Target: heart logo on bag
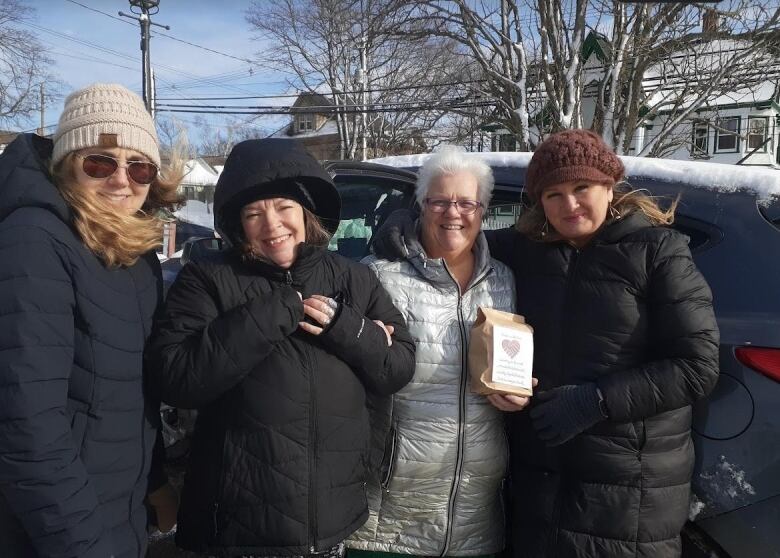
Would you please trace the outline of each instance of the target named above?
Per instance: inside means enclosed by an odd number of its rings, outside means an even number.
[[[513,358],[517,355],[521,348],[520,342],[516,340],[504,339],[502,342],[502,348],[507,355],[511,358]]]

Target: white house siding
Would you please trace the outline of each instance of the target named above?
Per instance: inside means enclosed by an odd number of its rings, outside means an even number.
[[[747,134],[750,118],[764,118],[767,126],[766,133],[770,137],[770,141],[762,148],[741,163],[742,165],[777,166],[778,160],[777,153],[780,128],[778,121],[780,114],[776,107],[760,109],[749,106],[726,108],[718,110],[716,115],[701,114],[701,119],[713,121],[737,118],[739,123],[739,133],[736,150],[718,148],[718,136],[723,133],[710,126],[707,131],[706,153],[693,149],[693,137],[694,124],[690,121],[678,127],[683,144],[664,158],[682,160],[698,160],[729,164],[736,164],[748,155],[752,150],[748,144]],[[660,116],[646,132],[648,140],[653,137],[654,129],[660,129],[662,120],[666,116]]]

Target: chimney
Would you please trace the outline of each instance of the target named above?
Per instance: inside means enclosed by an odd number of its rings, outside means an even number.
[[[702,16],[702,33],[716,33],[719,29],[719,15],[717,11],[712,9],[704,9]]]

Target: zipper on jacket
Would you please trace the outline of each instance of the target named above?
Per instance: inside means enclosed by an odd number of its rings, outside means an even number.
[[[557,547],[557,540],[560,517],[561,499],[562,497],[559,474],[554,500],[553,517],[547,537],[546,551],[545,555],[555,555]],[[580,250],[572,247],[573,251],[572,259],[567,271],[565,288],[563,310],[567,307],[570,302],[571,290],[574,282],[573,279],[576,274],[580,254]],[[567,325],[569,321],[565,319],[565,316],[561,316],[561,347],[566,347],[568,329]],[[567,352],[562,350],[561,363],[561,370],[567,369]],[[556,379],[559,386],[562,381],[560,375]]]
[[[146,455],[146,408],[141,414],[141,459],[137,477],[128,500],[128,519],[132,518],[132,514],[134,506],[134,499],[135,489],[141,481],[144,471],[144,466],[147,460]],[[134,287],[135,297],[138,313],[144,336],[144,345],[150,336],[150,333],[145,325],[143,311],[138,295],[138,286],[132,268],[129,271],[129,276]],[[132,529],[139,550],[143,547],[143,543],[136,529]],[[142,365],[141,377],[142,393],[145,397],[144,389],[145,379],[144,377],[145,371]],[[159,414],[159,409],[155,410]]]
[[[465,431],[464,427],[465,417],[467,375],[468,371],[467,358],[467,335],[462,307],[462,301],[463,297],[459,286],[444,262],[444,267],[452,279],[456,287],[458,295],[457,306],[458,324],[461,340],[461,369],[458,402],[458,426],[456,444],[456,460],[454,474],[448,503],[444,543],[440,555],[445,556],[448,551],[452,536],[454,509],[461,478],[464,455],[464,445]]]
[[[213,507],[212,512],[213,533],[213,537],[216,541],[219,533],[218,520],[218,513],[219,503],[215,501],[212,506]]]
[[[646,424],[645,419],[642,419],[640,423],[641,425],[641,431],[639,437],[638,435],[639,441],[639,450],[637,456],[638,461],[642,461],[643,457],[643,453],[646,442],[647,433],[646,430]]]
[[[285,282],[288,286],[292,286],[293,282],[293,279],[290,271],[288,270],[286,271],[285,272]]]
[[[309,379],[310,395],[309,440],[308,448],[309,468],[309,553],[313,555],[316,551],[316,527],[317,523],[316,502],[316,454],[317,432],[316,428],[317,416],[316,385],[313,364],[309,354],[310,349],[306,347],[305,352]]]

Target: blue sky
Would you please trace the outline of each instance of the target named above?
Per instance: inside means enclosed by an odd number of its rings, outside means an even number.
[[[152,21],[171,26],[169,32],[152,26],[151,56],[157,82],[157,96],[159,100],[177,97],[271,95],[289,92],[284,76],[236,59],[253,59],[262,44],[252,39],[252,31],[243,17],[250,1],[226,0],[160,0],[158,13],[152,17]],[[54,62],[53,72],[64,84],[63,94],[97,81],[120,83],[141,94],[140,28],[137,22],[117,16],[119,11],[130,13],[130,3],[126,0],[25,0],[26,4],[37,11],[26,27],[49,49]],[[284,123],[284,117],[266,117],[255,124],[271,131]],[[62,103],[46,110],[45,125],[56,124]],[[212,118],[212,123],[218,128],[243,117]],[[221,55],[162,36],[164,34],[227,54]],[[190,114],[178,114],[185,124],[191,124],[196,116]],[[38,126],[39,117],[30,122],[29,129]],[[270,100],[260,100],[261,104],[271,104]]]

